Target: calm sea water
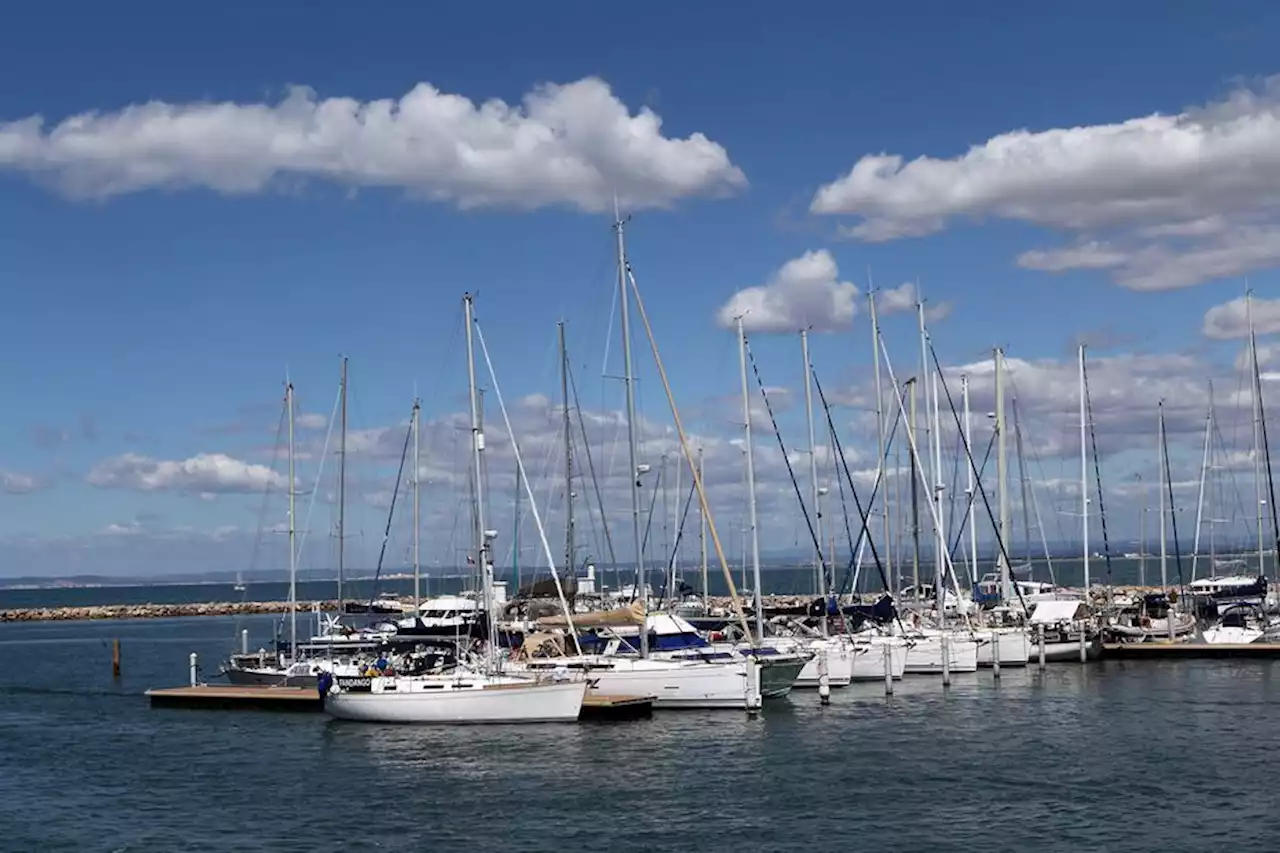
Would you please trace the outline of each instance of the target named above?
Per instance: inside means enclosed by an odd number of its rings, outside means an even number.
[[[989,672],[958,677],[948,692],[933,678],[907,679],[889,699],[876,684],[835,691],[830,708],[820,708],[812,692],[769,704],[757,721],[733,712],[666,713],[635,723],[439,729],[340,723],[317,715],[149,709],[143,690],[185,683],[192,650],[211,671],[243,623],[259,643],[271,635],[270,616],[238,621],[230,618],[0,625],[0,849],[19,851],[346,851],[354,849],[708,851],[781,850],[1147,851],[1274,850],[1280,819],[1275,800],[1274,713],[1280,698],[1280,664],[1258,662],[1109,663],[1006,672],[997,686]],[[110,639],[122,640],[123,678],[110,677]]]
[[[230,584],[171,584],[167,585],[90,587],[54,589],[0,589],[0,609],[13,608],[120,604],[210,602],[245,600],[283,601],[288,599],[288,584],[280,582],[250,583],[244,593],[236,592]],[[766,594],[811,594],[815,588],[815,574],[811,569],[763,569],[762,586]],[[1159,560],[1148,559],[1144,568],[1138,560],[1112,559],[1109,579],[1116,584],[1160,584]],[[1042,562],[1034,565],[1033,576],[1040,581],[1052,578],[1061,585],[1076,586],[1083,584],[1083,565],[1079,559],[1057,559],[1050,566]],[[411,595],[412,580],[397,579],[375,582],[366,580],[348,582],[344,591],[348,598],[368,598],[380,591]],[[475,584],[467,577],[426,577],[422,581],[423,595],[458,592]],[[299,600],[323,600],[337,597],[334,582],[299,582]],[[863,568],[857,588],[864,591],[879,591],[883,586],[873,565]],[[708,586],[713,595],[726,595],[727,587],[720,569],[713,567],[708,576]],[[1109,571],[1104,560],[1091,560],[1091,582],[1106,583]],[[701,570],[689,569],[682,576],[695,589],[701,591]],[[1169,585],[1177,585],[1179,576],[1176,562],[1171,554],[1166,572]],[[834,573],[835,584],[851,589],[844,566],[839,566]],[[933,576],[933,563],[926,561],[921,565],[921,575],[927,583]],[[1192,561],[1186,556],[1182,561],[1183,580],[1191,580]],[[911,566],[901,567],[902,583],[911,583]],[[734,568],[735,583],[742,587],[744,582],[740,567]],[[978,566],[979,575],[994,568],[985,563]],[[1207,561],[1201,560],[1199,575],[1207,574]],[[612,587],[615,583],[612,571],[603,580]],[[655,572],[652,583],[660,585],[660,576]],[[894,568],[895,581],[900,571]]]

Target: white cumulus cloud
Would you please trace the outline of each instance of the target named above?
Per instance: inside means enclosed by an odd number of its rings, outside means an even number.
[[[848,329],[857,311],[858,288],[851,282],[840,280],[838,267],[829,250],[817,250],[788,261],[772,275],[766,284],[746,288],[735,293],[717,312],[717,323],[726,328],[734,327],[736,318],[742,316],[747,332],[796,332],[807,327],[820,333]]]
[[[1173,114],[1153,114],[1115,123],[1002,133],[952,158],[921,156],[907,162],[902,156],[884,153],[864,156],[845,175],[819,189],[810,204],[813,213],[854,216],[859,220],[844,231],[859,240],[880,241],[933,233],[958,220],[1002,219],[1040,225],[1072,236],[1064,247],[1031,249],[1018,259],[1023,267],[1048,271],[1107,270],[1117,283],[1138,290],[1163,290],[1241,274],[1280,262],[1280,80],[1272,77],[1254,88],[1241,88],[1217,102]]]
[[[495,99],[479,103],[421,82],[401,98],[363,101],[342,97],[319,98],[311,89],[293,86],[279,103],[146,102],[111,111],[80,113],[48,127],[42,115],[0,123],[0,168],[24,172],[49,180],[70,196],[100,198],[152,189],[206,188],[229,195],[261,192],[286,179],[315,178],[350,187],[390,187],[468,208],[495,206],[531,209],[558,204],[598,212],[610,206],[615,194],[629,208],[666,206],[683,197],[727,194],[745,186],[746,179],[721,146],[697,131],[682,139],[664,136],[661,118],[646,107],[633,114],[601,79],[589,77],[568,84],[542,84],[526,94],[518,106]]]
[[[199,494],[260,492],[267,489],[287,487],[288,478],[264,465],[242,461],[220,453],[202,453],[183,460],[160,460],[133,453],[127,453],[104,460],[93,467],[87,476],[87,482],[98,487],[133,489],[143,491],[174,491]]]
[[[9,494],[24,494],[36,491],[43,485],[39,479],[29,474],[0,470],[0,489]]]
[[[1280,299],[1263,299],[1255,297],[1249,300],[1242,296],[1212,307],[1203,315],[1202,334],[1213,339],[1224,340],[1245,338],[1248,334],[1248,320],[1251,315],[1256,334],[1262,335],[1280,332]]]
[[[328,424],[328,417],[321,413],[300,413],[295,418],[295,424],[299,429],[312,430],[323,430]]]
[[[896,313],[915,312],[920,298],[915,282],[905,282],[897,287],[876,291],[875,296],[877,312],[880,316]],[[950,315],[953,305],[949,302],[942,302],[932,305],[926,303],[925,311],[926,321],[940,321]]]

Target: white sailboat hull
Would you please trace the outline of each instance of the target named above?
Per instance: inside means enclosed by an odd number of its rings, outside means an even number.
[[[997,646],[999,654],[999,662],[1002,667],[1023,667],[1027,665],[1034,651],[1030,637],[1025,628],[1001,628],[976,631],[975,635],[979,642],[978,651],[978,667],[994,667]],[[998,642],[994,639],[998,634]]]
[[[859,652],[844,639],[839,637],[806,639],[792,638],[767,638],[765,643],[782,652],[809,651],[813,656],[802,666],[791,687],[799,689],[814,689],[821,686],[822,663],[820,659],[825,651],[828,687],[846,687],[852,681],[854,662]]]
[[[1256,628],[1236,626],[1220,626],[1203,630],[1203,639],[1206,644],[1216,645],[1233,644],[1249,644],[1261,641],[1265,634],[1263,630]]]
[[[745,661],[715,662],[681,662],[650,658],[646,659],[602,656],[537,659],[532,661],[506,664],[515,671],[544,672],[564,668],[584,674],[590,683],[589,692],[602,695],[654,697],[654,709],[745,709],[747,697],[747,667]]]
[[[905,674],[908,657],[909,647],[904,641],[894,638],[878,638],[869,642],[855,642],[853,646],[853,658],[852,681],[883,681],[885,668],[884,647],[889,647],[889,662],[891,678],[901,679]]]
[[[838,640],[814,641],[807,648],[814,653],[814,657],[805,664],[793,685],[794,688],[817,688],[821,686],[821,673],[822,665],[820,658],[825,651],[828,684],[831,688],[848,686],[852,679],[854,657],[857,653],[847,644]]]
[[[911,638],[904,672],[909,675],[940,674],[943,670],[943,652],[941,636],[932,635],[921,637]],[[966,636],[951,635],[948,640],[949,671],[953,673],[968,672],[976,672],[978,668],[978,644],[972,639]]]
[[[465,689],[431,688],[440,679],[372,678],[369,692],[357,692],[335,688],[325,696],[324,707],[329,714],[338,719],[367,722],[431,724],[495,724],[561,722],[572,722],[578,719],[588,686],[584,680],[556,682],[500,683]]]

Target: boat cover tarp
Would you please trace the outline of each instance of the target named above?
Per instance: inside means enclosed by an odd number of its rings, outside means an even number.
[[[1050,624],[1082,618],[1087,614],[1087,608],[1084,603],[1078,600],[1068,601],[1038,601],[1028,621],[1029,624]]]
[[[626,607],[603,611],[597,611],[572,615],[572,620],[575,628],[581,629],[588,628],[640,626],[645,624],[645,616],[642,605],[637,601]],[[547,617],[539,620],[539,624],[544,627],[561,628],[568,627],[568,621],[563,615]]]

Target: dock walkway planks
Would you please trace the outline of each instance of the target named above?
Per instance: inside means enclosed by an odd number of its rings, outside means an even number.
[[[312,688],[282,687],[268,687],[200,684],[191,686],[163,689],[153,689],[146,692],[153,707],[173,707],[230,710],[315,711],[323,710],[318,691]]]
[[[166,689],[150,689],[146,693],[153,707],[231,710],[314,711],[323,710],[318,691],[312,688],[217,685],[200,684]],[[646,718],[652,715],[654,697],[619,696],[587,693],[579,719],[602,720],[613,720]]]

